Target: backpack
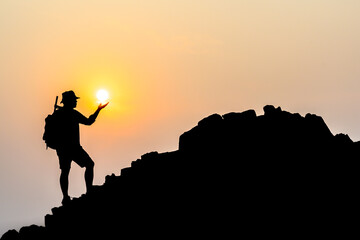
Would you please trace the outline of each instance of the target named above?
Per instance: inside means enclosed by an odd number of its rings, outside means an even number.
[[[59,144],[61,131],[60,126],[61,122],[60,117],[57,110],[55,109],[58,107],[57,104],[58,97],[56,97],[55,105],[54,106],[54,110],[53,114],[48,115],[45,119],[45,124],[43,138],[46,144],[46,148],[50,147],[52,149],[57,149],[57,148]]]
[[[44,129],[43,140],[45,141],[47,149],[49,147],[52,149],[57,149],[59,141],[60,128],[59,127],[59,118],[55,111],[52,115],[48,115],[45,119],[45,125]]]

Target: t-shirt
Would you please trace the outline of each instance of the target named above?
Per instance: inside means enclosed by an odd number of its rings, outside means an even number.
[[[79,124],[90,125],[94,122],[96,117],[93,115],[88,118],[81,114],[81,113],[74,109],[69,109],[64,108],[57,110],[56,113],[60,120],[59,123],[59,128],[61,129],[60,134],[60,146],[62,147],[78,145],[79,147],[80,143]]]

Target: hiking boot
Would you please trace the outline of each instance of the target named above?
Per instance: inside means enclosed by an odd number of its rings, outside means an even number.
[[[67,197],[64,197],[62,201],[62,205],[68,205],[66,204],[70,203],[71,199],[69,196],[65,196]]]

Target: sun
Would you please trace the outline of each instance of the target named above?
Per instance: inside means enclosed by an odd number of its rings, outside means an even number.
[[[104,90],[105,89],[101,89],[97,91],[96,96],[99,102],[100,103],[104,104],[109,99],[109,95],[108,91]]]

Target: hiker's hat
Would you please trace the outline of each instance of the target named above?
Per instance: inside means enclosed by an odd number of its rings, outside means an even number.
[[[65,101],[78,99],[80,98],[76,96],[74,92],[75,91],[70,90],[70,91],[63,92],[62,95],[62,99],[61,103],[63,103]]]

